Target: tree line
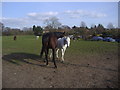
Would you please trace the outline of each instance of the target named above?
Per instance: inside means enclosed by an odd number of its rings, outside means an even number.
[[[30,28],[24,27],[23,30],[19,29],[15,28],[17,29],[13,29],[9,27],[5,27],[3,23],[0,23],[0,28],[3,36],[4,35],[8,36],[11,35],[31,35],[40,36],[44,33],[49,32],[55,32],[53,31],[62,32],[66,32],[66,34],[73,35],[75,36],[73,37],[81,37],[83,39],[87,39],[85,40],[89,39],[94,36],[110,37],[115,38],[120,38],[120,31],[119,31],[120,29],[119,28],[115,28],[112,23],[109,23],[106,29],[102,24],[94,25],[90,25],[92,26],[88,28],[86,24],[84,24],[86,23],[82,21],[80,25],[81,26],[76,26],[70,27],[67,25],[62,25],[55,17],[53,18],[48,19],[50,20],[46,20],[44,23],[47,25],[43,28],[44,27],[34,25]]]

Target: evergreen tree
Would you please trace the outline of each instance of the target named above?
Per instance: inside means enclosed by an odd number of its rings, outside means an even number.
[[[34,24],[33,29],[34,35],[39,36],[41,36],[43,32],[43,28],[42,30],[41,26],[37,26],[37,28]]]

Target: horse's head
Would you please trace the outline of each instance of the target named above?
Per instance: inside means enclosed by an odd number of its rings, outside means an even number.
[[[54,34],[55,34],[57,38],[61,38],[65,36],[65,32],[54,32]]]
[[[70,45],[70,38],[69,37],[65,37],[64,42],[64,46],[66,43],[68,48]]]

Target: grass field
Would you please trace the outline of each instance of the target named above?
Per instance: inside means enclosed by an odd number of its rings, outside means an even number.
[[[98,87],[102,87],[106,88],[110,87],[117,87],[117,81],[118,55],[118,43],[114,42],[114,43],[110,42],[96,41],[87,41],[77,40],[75,41],[71,40],[71,43],[69,48],[67,48],[65,55],[65,62],[64,64],[59,62],[57,62],[58,67],[57,71],[53,69],[49,68],[41,67],[39,66],[44,63],[43,62],[39,57],[40,52],[41,48],[41,36],[37,41],[35,36],[17,36],[17,40],[15,41],[13,40],[13,36],[3,36],[2,39],[2,46],[3,66],[3,87],[26,87],[41,88],[48,87],[46,88],[54,87],[58,88],[59,87],[77,87],[84,88],[89,87],[93,88]],[[15,76],[14,73],[19,73],[18,76]],[[32,80],[34,79],[36,81],[30,82],[29,79]],[[26,82],[22,84],[21,85],[22,80]],[[16,82],[17,82],[17,80],[19,84],[12,84]],[[50,66],[53,66],[51,62],[50,61]],[[29,72],[30,77],[27,77],[27,76]],[[35,75],[32,75],[34,71]],[[51,78],[52,76],[56,79]],[[50,84],[52,81],[52,85]],[[39,61],[34,61],[37,60]],[[40,61],[42,62],[37,62]],[[44,77],[47,76],[49,77]],[[93,78],[92,80],[90,79]]]
[[[3,36],[2,42],[3,48],[2,46],[3,51],[3,55],[5,54],[9,54],[15,52],[19,52],[30,53],[39,55],[39,54],[41,47],[41,38],[40,36],[39,40],[36,40],[35,36],[18,36],[16,41],[13,40],[13,36]],[[111,52],[113,52],[113,53],[117,51],[118,49],[118,43],[107,42],[99,41],[71,41],[71,42],[70,48],[68,48],[67,52],[70,52],[72,54],[82,54],[80,55],[87,54],[91,55],[96,54],[103,54]]]
[[[7,54],[15,52],[21,52],[28,53],[39,54],[41,46],[41,40],[39,39],[40,40],[36,40],[35,36],[17,36],[17,40],[15,41],[13,40],[13,36],[4,36],[3,39],[3,44],[2,42],[3,46],[2,49],[3,47],[3,54]]]

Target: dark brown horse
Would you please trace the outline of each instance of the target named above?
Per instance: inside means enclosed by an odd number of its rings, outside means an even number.
[[[16,40],[17,39],[16,35],[14,35],[13,40]]]
[[[57,32],[51,32],[43,34],[42,39],[42,47],[40,55],[41,58],[43,54],[44,51],[45,53],[46,65],[48,65],[48,57],[49,49],[52,49],[53,60],[55,68],[57,68],[57,66],[55,60],[55,55],[57,43],[57,39],[63,37],[65,33]]]

